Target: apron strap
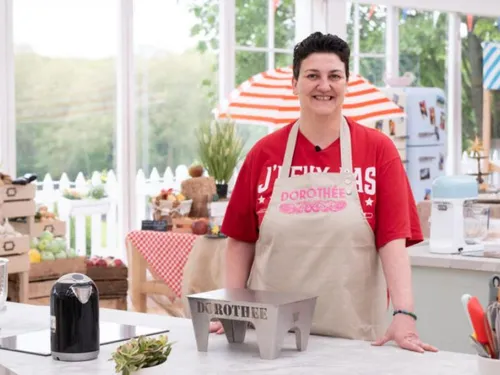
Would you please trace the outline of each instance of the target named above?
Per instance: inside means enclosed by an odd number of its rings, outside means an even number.
[[[351,140],[350,129],[346,119],[342,115],[342,121],[340,135],[341,157],[341,168],[343,173],[353,173],[352,158],[352,153]]]
[[[352,173],[352,153],[351,144],[350,129],[344,116],[342,118],[340,133],[341,159],[341,172]],[[292,127],[288,138],[282,167],[280,174],[280,178],[288,178],[290,177],[292,161],[299,129],[299,123],[297,120]]]
[[[291,130],[288,138],[284,158],[282,168],[279,177],[284,178],[290,178],[292,160],[296,144],[297,137],[299,128],[299,123],[300,122],[296,121]]]

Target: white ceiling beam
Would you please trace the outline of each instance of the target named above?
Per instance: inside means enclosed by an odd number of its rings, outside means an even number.
[[[500,1],[496,0],[478,0],[474,1],[466,0],[442,0],[438,1],[434,0],[385,0],[381,1],[373,0],[369,3],[389,6],[393,6],[401,8],[407,8],[432,11],[450,12],[495,18],[500,17]],[[366,3],[366,1],[357,1],[361,3]]]

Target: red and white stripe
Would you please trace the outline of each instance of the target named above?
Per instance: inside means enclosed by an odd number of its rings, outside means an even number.
[[[300,104],[297,96],[293,94],[291,82],[293,73],[291,68],[280,68],[270,71],[259,73],[243,83],[231,93],[228,100],[215,114],[219,118],[231,117],[235,122],[271,126],[282,126],[290,123],[299,117],[300,109]],[[400,118],[405,116],[404,111],[378,89],[362,77],[357,75],[351,75],[343,106],[343,114],[362,124],[370,124],[377,120],[392,118]]]

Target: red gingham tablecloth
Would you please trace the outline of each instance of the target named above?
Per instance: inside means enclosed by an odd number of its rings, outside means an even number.
[[[128,239],[144,258],[151,270],[159,276],[172,290],[179,298],[181,295],[181,288],[183,269],[186,263],[194,242],[199,236],[191,233],[184,233],[149,231],[141,231],[130,232],[127,236]]]

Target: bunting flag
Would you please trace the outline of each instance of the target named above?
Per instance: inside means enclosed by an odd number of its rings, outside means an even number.
[[[371,4],[369,11],[367,15],[367,19],[370,20],[375,12],[377,7],[377,5],[373,4],[372,6]]]
[[[500,90],[500,43],[486,42],[483,45],[483,87],[488,90]]]
[[[256,75],[247,80],[231,93],[228,101],[214,112],[218,118],[230,118],[239,123],[279,127],[295,121],[300,115],[300,105],[298,97],[293,93],[292,84],[293,71],[291,67],[270,70]],[[343,105],[343,114],[364,125],[370,124],[375,120],[406,117],[404,111],[377,88],[359,75],[351,75]]]
[[[408,11],[407,9],[402,9],[401,14],[402,20],[405,21],[407,19]]]
[[[472,15],[467,15],[467,25],[468,31],[470,34],[473,30],[473,26],[474,16]]]

